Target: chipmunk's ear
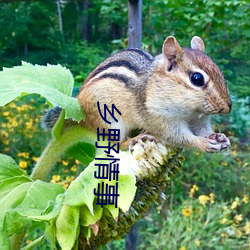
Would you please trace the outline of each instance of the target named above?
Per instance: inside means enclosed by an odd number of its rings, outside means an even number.
[[[205,51],[205,46],[203,41],[200,37],[196,36],[194,36],[191,41],[191,48],[194,49],[199,50],[203,52]]]
[[[164,42],[162,49],[162,52],[165,57],[171,62],[173,61],[177,61],[181,60],[184,52],[183,51],[176,39],[175,37],[171,36],[169,36]]]

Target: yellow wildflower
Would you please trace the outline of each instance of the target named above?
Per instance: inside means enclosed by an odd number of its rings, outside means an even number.
[[[73,172],[77,172],[77,169],[76,165],[73,165],[71,168],[72,173]]]
[[[237,150],[233,150],[232,153],[234,156],[237,155]]]
[[[227,236],[227,234],[223,232],[222,234],[221,232],[221,237],[224,238],[228,237]]]
[[[236,236],[241,237],[243,233],[242,232],[242,231],[237,229],[236,232]]]
[[[38,161],[39,157],[32,157],[33,161],[36,162]]]
[[[80,164],[82,163],[78,160],[75,160],[75,164],[79,165]]]
[[[64,166],[68,166],[69,163],[67,161],[63,160],[62,159],[62,163]]]
[[[8,138],[8,136],[9,136],[7,132],[3,130],[0,130],[0,133],[1,137]]]
[[[243,201],[246,205],[249,201],[249,199],[248,195],[244,195],[243,200]]]
[[[10,121],[12,122],[11,123],[12,127],[17,127],[18,125],[17,121],[14,119]]]
[[[227,165],[228,167],[228,163],[226,162],[221,162],[221,165],[226,167]]]
[[[12,102],[13,103],[11,103],[8,105],[12,108],[16,108],[16,104]]]
[[[26,123],[26,127],[27,129],[31,129],[33,126],[33,121],[31,120],[27,122]]]
[[[210,193],[209,195],[210,199],[210,203],[212,204],[216,201],[213,200],[215,200],[215,196],[214,193]]]
[[[192,209],[189,207],[184,208],[182,210],[182,214],[187,217],[189,217],[192,213]]]
[[[250,234],[250,222],[248,221],[247,221],[244,227],[244,230],[246,234]]]
[[[53,175],[52,178],[51,182],[54,183],[58,183],[59,182],[61,177],[59,176],[61,175]]]
[[[200,195],[198,198],[200,204],[202,204],[204,206],[210,199],[208,196],[204,195]]]
[[[26,241],[27,245],[28,244],[32,243],[32,240],[28,239]]]
[[[29,152],[21,152],[17,154],[19,155],[17,156],[25,158],[29,158]]]
[[[225,224],[228,220],[228,219],[224,217],[225,218],[223,218],[220,220],[220,224]]]
[[[66,179],[67,182],[71,182],[76,178],[73,176],[67,176]]]
[[[197,185],[193,185],[189,193],[189,196],[192,198],[195,192],[199,190],[199,187]]]
[[[240,215],[235,215],[234,218],[235,223],[238,224],[243,220],[243,218],[242,214],[238,214]]]
[[[186,250],[186,247],[182,246],[179,250]]]
[[[20,163],[19,161],[19,165],[22,169],[26,169],[28,167],[28,163],[25,161],[21,161]]]
[[[63,186],[66,191],[67,187],[68,189],[69,183],[65,182],[64,181]]]
[[[4,111],[6,112],[3,112],[4,117],[5,116],[9,116],[9,112],[8,111]]]
[[[237,196],[235,200],[232,204],[231,207],[231,209],[235,209],[239,204],[239,199]]]
[[[201,245],[201,243],[199,239],[197,237],[194,242],[197,247],[200,247]]]

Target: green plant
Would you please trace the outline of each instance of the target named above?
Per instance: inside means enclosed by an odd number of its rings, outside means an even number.
[[[12,69],[4,69],[0,74],[0,105],[4,105],[21,95],[35,93],[44,97],[49,104],[59,105],[63,109],[52,131],[52,138],[37,161],[30,176],[20,168],[26,168],[31,154],[27,152],[19,152],[20,161],[18,166],[11,157],[0,154],[0,183],[1,187],[0,198],[2,206],[0,214],[0,243],[1,249],[19,249],[23,243],[26,250],[42,244],[47,238],[53,250],[58,243],[62,249],[75,249],[79,248],[90,249],[99,247],[114,239],[120,238],[146,211],[152,202],[156,200],[162,190],[168,186],[170,180],[180,168],[180,160],[177,149],[167,148],[159,144],[147,142],[142,146],[135,144],[132,154],[127,150],[113,156],[120,159],[119,194],[119,202],[117,206],[113,203],[98,206],[97,201],[98,196],[93,192],[100,184],[119,185],[113,180],[106,180],[94,178],[94,173],[98,171],[98,164],[110,163],[108,159],[97,159],[108,157],[101,152],[95,149],[96,134],[88,130],[77,123],[85,117],[84,113],[77,99],[71,97],[73,89],[73,78],[69,70],[59,65],[37,66],[26,63]],[[58,184],[61,176],[52,175],[52,183],[45,182],[50,178],[50,173],[64,152],[88,166],[79,175],[76,179],[72,178],[65,192],[63,185]],[[22,243],[26,229],[39,228],[31,235],[36,238],[31,242]],[[75,120],[75,125],[64,127],[64,121],[68,118]],[[9,120],[8,111],[4,111],[5,127],[12,128],[6,124]],[[6,137],[3,145],[9,145],[8,134],[1,130],[2,134]],[[22,106],[25,111],[30,110],[30,105]],[[62,161],[62,165],[67,165],[67,162]],[[15,119],[12,123],[19,124]],[[76,169],[75,165],[70,169]]]

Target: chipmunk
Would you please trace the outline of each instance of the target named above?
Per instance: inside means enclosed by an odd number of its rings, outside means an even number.
[[[168,36],[164,42],[162,48],[162,54],[155,57],[140,49],[126,49],[112,55],[93,70],[86,79],[77,97],[86,114],[86,120],[81,124],[91,130],[96,131],[97,127],[104,128],[120,129],[120,142],[125,144],[131,130],[140,129],[145,132],[138,137],[152,136],[157,141],[167,145],[181,147],[191,147],[208,152],[218,152],[226,149],[231,145],[228,139],[223,133],[214,133],[210,120],[210,114],[226,114],[230,112],[232,106],[225,80],[218,66],[204,53],[205,47],[202,39],[195,35],[191,41],[191,48],[182,48],[174,36]],[[98,110],[97,101],[102,111],[105,103],[110,110],[113,103],[121,113],[117,122],[110,116],[106,118],[112,122],[108,125],[101,117]]]

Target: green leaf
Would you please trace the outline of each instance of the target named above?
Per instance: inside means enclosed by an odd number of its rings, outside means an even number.
[[[120,196],[118,198],[118,205],[120,209],[124,212],[128,211],[130,206],[133,201],[136,191],[136,180],[135,176],[131,175],[119,175],[118,192],[118,193]]]
[[[55,221],[51,221],[46,227],[45,234],[46,239],[50,242],[51,246],[51,249],[56,249],[55,244],[56,246],[56,230]]]
[[[93,161],[95,157],[96,149],[94,145],[87,143],[83,142],[79,142],[68,149],[66,153],[73,158],[78,160],[84,164],[87,165],[92,161]]]
[[[32,184],[32,182],[27,182],[29,183],[24,183],[20,185],[15,188],[10,192],[3,198],[1,200],[0,221],[2,220],[7,210],[14,208],[15,208],[21,204],[25,197],[28,191]]]
[[[78,122],[84,118],[83,110],[80,104],[76,98],[71,97],[73,89],[74,80],[70,71],[64,67],[60,65],[49,65],[45,66],[33,65],[22,61],[22,66],[17,66],[13,68],[4,68],[2,72],[0,72],[0,107],[8,103],[13,100],[18,96],[36,93],[44,97],[54,106],[59,106],[65,110],[66,114],[65,118],[71,118],[74,120],[78,121]]]
[[[100,205],[96,205],[95,202],[93,206],[94,212],[94,214],[91,214],[91,213],[87,206],[81,206],[80,211],[80,225],[83,226],[87,226],[95,224],[98,220],[102,217],[103,209]]]
[[[6,155],[0,154],[0,181],[3,180],[14,177],[21,176],[25,176],[28,178],[27,174],[21,169],[11,157]]]
[[[23,183],[27,182],[31,182],[30,178],[29,178],[25,176],[18,176],[16,177],[12,177],[5,180],[0,181],[0,200],[5,197],[9,193],[18,186],[22,184]]]
[[[56,196],[64,192],[64,188],[60,185],[56,184],[43,182],[39,180],[33,182],[28,191],[26,196],[20,205],[20,207],[25,208],[28,212],[28,209],[36,209],[42,212],[47,206],[48,201],[53,200],[55,200]]]
[[[99,179],[94,178],[94,171],[98,170],[97,166],[93,166],[96,161],[93,161],[70,185],[68,189],[66,190],[64,204],[66,204],[72,206],[78,206],[87,205],[87,206],[91,212],[93,215],[93,212],[94,190],[97,186],[100,181]]]
[[[67,250],[71,250],[73,247],[78,237],[79,231],[79,220],[80,208],[78,207],[74,207],[66,205],[64,205],[61,211],[59,216],[56,221],[56,237],[62,249]]]

